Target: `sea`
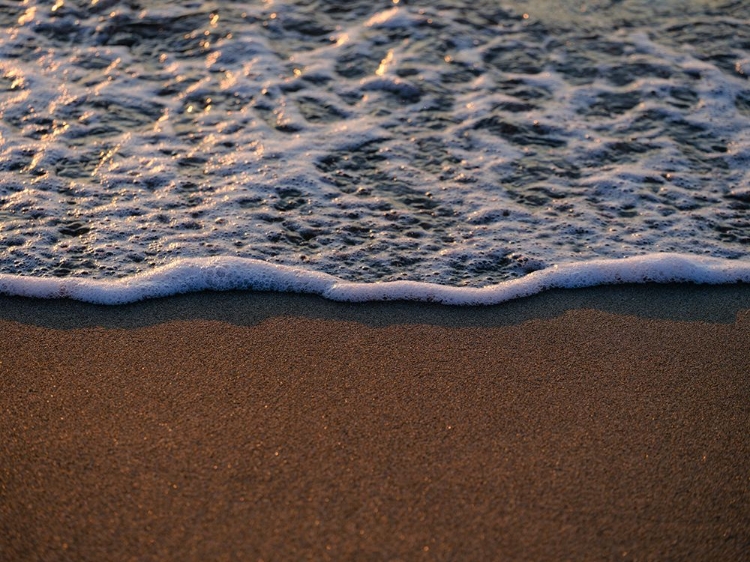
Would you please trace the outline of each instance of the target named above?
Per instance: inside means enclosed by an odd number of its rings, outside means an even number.
[[[114,304],[193,291],[237,289],[306,292],[344,301],[406,299],[461,304],[490,304],[552,288],[640,282],[750,283],[750,2],[746,0],[441,0],[141,1],[133,0],[0,1],[0,293]]]

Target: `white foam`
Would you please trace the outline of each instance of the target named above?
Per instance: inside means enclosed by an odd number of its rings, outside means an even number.
[[[111,281],[75,278],[42,278],[0,274],[0,294],[39,298],[67,298],[90,303],[113,305],[206,290],[252,290],[316,294],[335,301],[358,302],[397,300],[441,303],[451,305],[489,305],[535,294],[552,288],[580,288],[601,285],[654,282],[658,283],[689,282],[701,284],[727,284],[750,281],[750,261],[721,259],[680,254],[664,253],[617,259],[605,259],[559,265],[531,273],[521,278],[481,288],[449,286],[409,281],[362,283],[347,282],[327,274],[245,258],[225,257],[184,259],[139,275]]]
[[[10,18],[0,50],[0,273],[43,278],[65,275],[79,280],[43,282],[32,291],[88,294],[110,286],[126,300],[163,294],[139,288],[148,278],[166,294],[201,288],[212,255],[246,258],[222,284],[257,287],[270,265],[250,265],[255,258],[369,284],[331,291],[344,295],[447,295],[435,286],[403,284],[404,280],[481,288],[551,265],[663,252],[747,260],[750,173],[749,54],[738,47],[747,19],[739,6],[718,11],[680,1],[604,3],[582,14],[574,1],[530,0],[522,13],[489,1],[486,10],[470,10],[467,0],[452,0],[433,7],[354,1],[341,10],[310,10],[308,2],[226,3],[219,16],[193,3],[150,2],[147,11],[119,5],[111,17],[71,7],[53,11],[44,2],[30,1],[26,16]],[[163,280],[162,275],[182,276],[189,263],[201,272],[178,282]],[[521,288],[554,274],[546,270],[521,282]],[[127,277],[135,286],[132,298],[117,277]],[[469,299],[464,288],[450,299]],[[498,294],[520,289],[505,283]],[[129,277],[151,271],[155,277]]]

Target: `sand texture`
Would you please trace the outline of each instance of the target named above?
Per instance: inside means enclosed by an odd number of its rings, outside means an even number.
[[[314,297],[232,293],[192,295],[116,308],[10,298],[0,298],[0,560],[747,560],[750,552],[750,286],[701,288],[651,286],[554,292],[505,305],[474,310],[411,304],[351,305],[329,303]]]

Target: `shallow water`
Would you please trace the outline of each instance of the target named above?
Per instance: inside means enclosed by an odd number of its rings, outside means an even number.
[[[746,2],[550,2],[323,2],[130,2],[82,1],[49,3],[0,1],[0,25],[8,29],[0,43],[0,274],[112,280],[176,263],[180,258],[245,257],[357,282],[412,280],[479,288],[559,265],[666,252],[745,261],[750,235],[750,5]]]

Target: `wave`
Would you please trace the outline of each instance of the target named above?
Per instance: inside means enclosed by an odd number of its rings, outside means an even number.
[[[0,294],[46,299],[65,298],[96,304],[116,305],[192,292],[238,290],[270,291],[315,294],[331,300],[349,302],[400,300],[439,303],[450,305],[490,305],[532,295],[552,288],[581,288],[602,285],[655,282],[660,283],[687,282],[701,284],[727,284],[750,281],[750,261],[725,259],[668,253],[660,253],[617,259],[603,259],[563,264],[534,272],[520,278],[481,288],[448,286],[422,282],[406,281],[363,283],[349,282],[328,274],[246,258],[220,257],[183,259],[145,273],[114,280],[99,280],[75,278],[44,278],[5,274],[0,274]]]

